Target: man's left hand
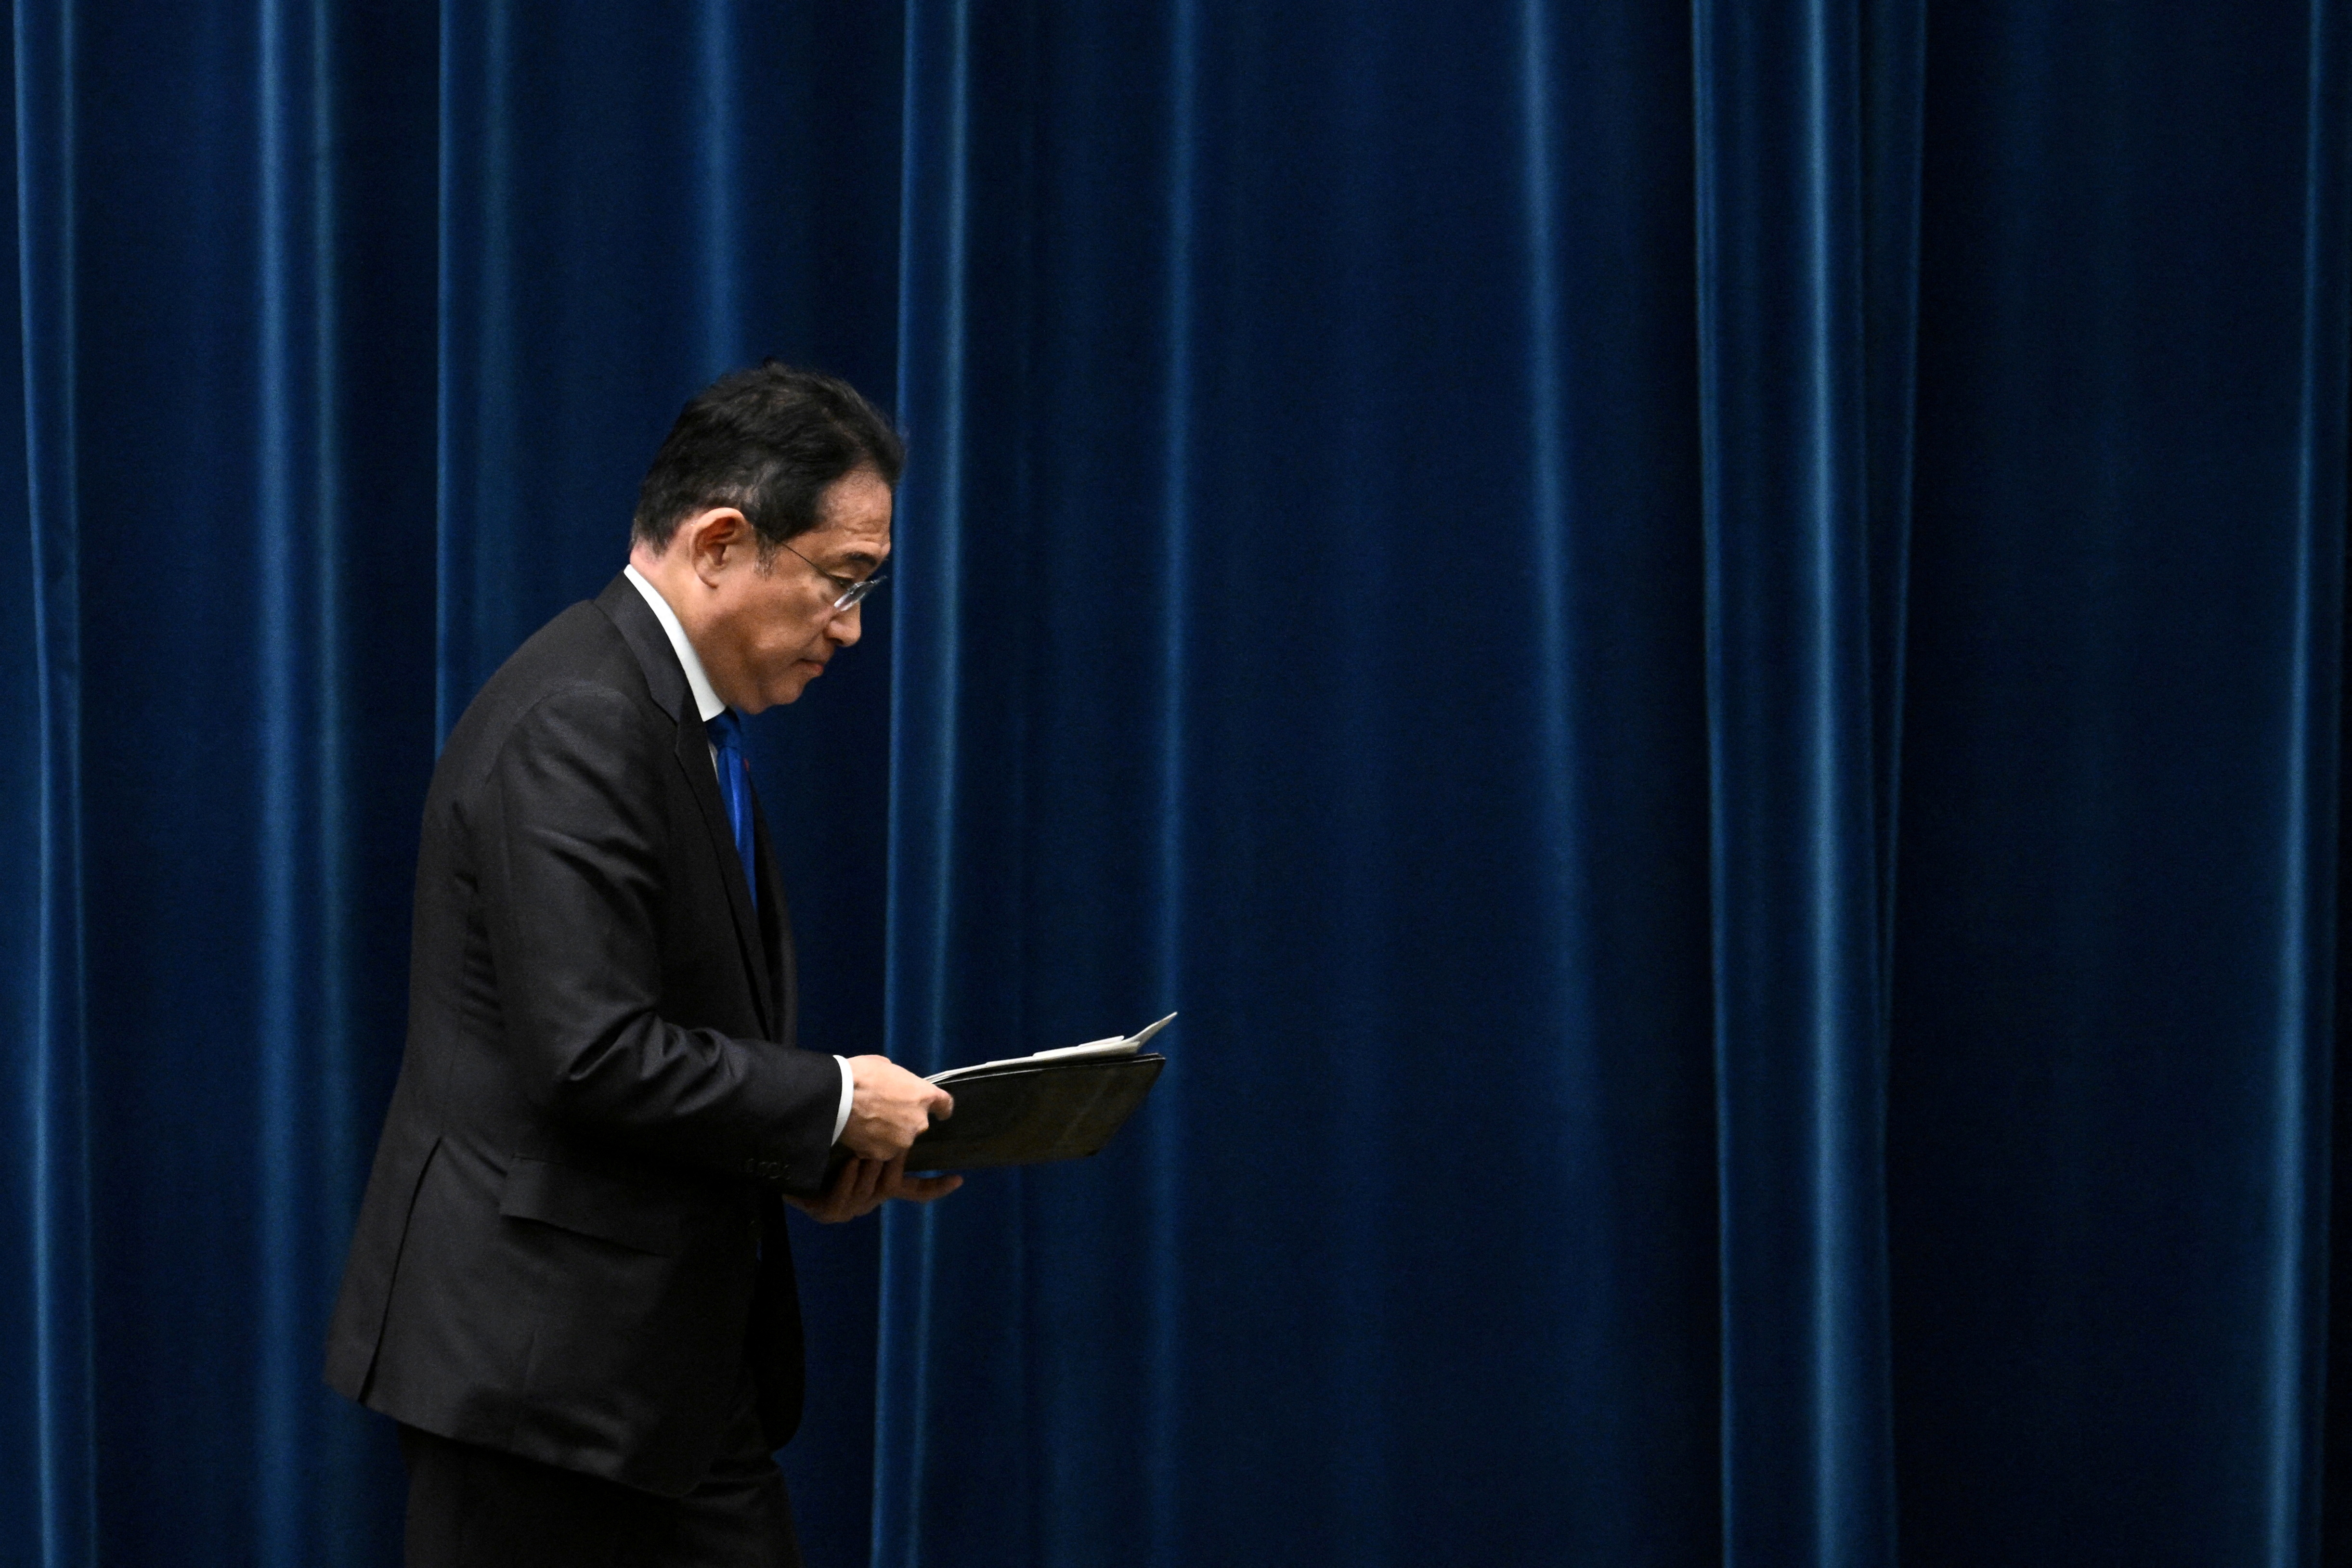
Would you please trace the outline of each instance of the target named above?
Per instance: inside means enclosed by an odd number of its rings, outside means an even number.
[[[901,1156],[887,1162],[855,1156],[844,1165],[823,1195],[812,1200],[787,1196],[786,1200],[821,1223],[838,1223],[858,1218],[892,1198],[928,1203],[957,1189],[963,1180],[960,1175],[909,1176],[905,1174],[905,1157]]]

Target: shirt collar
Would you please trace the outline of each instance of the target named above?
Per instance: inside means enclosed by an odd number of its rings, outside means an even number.
[[[625,574],[640,593],[659,622],[680,663],[697,706],[698,717],[706,723],[727,708],[711,686],[699,658],[671,606],[654,584],[631,564],[625,567]]]

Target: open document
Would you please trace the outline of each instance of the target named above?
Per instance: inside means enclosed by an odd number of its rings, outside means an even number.
[[[907,1159],[909,1172],[950,1171],[1042,1163],[1090,1155],[1103,1147],[1150,1091],[1166,1058],[1140,1048],[1177,1016],[1172,1014],[1131,1035],[948,1070],[929,1077],[955,1096],[955,1113],[917,1139]]]

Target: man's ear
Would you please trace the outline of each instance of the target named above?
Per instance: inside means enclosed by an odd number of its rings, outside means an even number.
[[[714,588],[721,574],[753,559],[755,541],[751,526],[740,509],[723,506],[698,513],[681,522],[672,543],[686,546],[689,562],[698,579]]]

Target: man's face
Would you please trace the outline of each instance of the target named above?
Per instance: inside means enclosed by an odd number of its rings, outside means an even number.
[[[831,608],[846,583],[876,574],[889,555],[893,497],[891,488],[871,471],[859,469],[833,483],[819,499],[818,527],[759,559],[757,550],[737,550],[713,580],[709,622],[696,645],[719,696],[748,714],[795,700],[835,653],[855,643],[861,634],[861,605],[838,613]]]

